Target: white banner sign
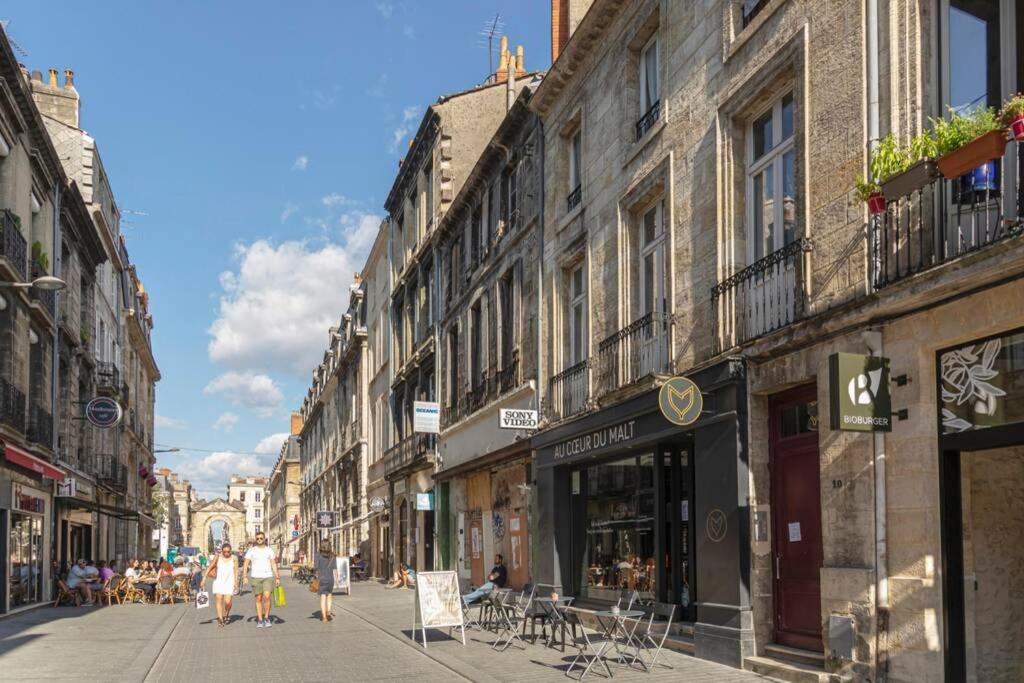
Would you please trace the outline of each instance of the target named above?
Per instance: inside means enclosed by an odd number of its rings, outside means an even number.
[[[417,629],[422,631],[423,646],[426,647],[426,628],[447,628],[458,627],[462,629],[462,642],[465,646],[465,637],[462,606],[462,599],[459,588],[457,573],[453,571],[437,571],[435,572],[417,572],[416,577],[416,593],[413,636],[415,640]]]
[[[334,591],[339,591],[344,590],[346,595],[351,595],[350,572],[349,557],[338,556],[336,559],[336,566],[338,574],[338,580],[334,587]]]
[[[506,409],[499,409],[499,427],[505,429],[537,429],[539,424],[538,411],[534,410]]]
[[[438,402],[414,401],[414,407],[413,430],[417,433],[424,433],[439,434],[440,428],[440,405]]]

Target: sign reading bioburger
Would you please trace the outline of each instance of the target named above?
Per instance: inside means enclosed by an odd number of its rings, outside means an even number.
[[[889,360],[883,357],[845,353],[834,353],[829,358],[830,392],[830,425],[833,430],[870,432],[878,431],[891,432],[892,415],[889,385]]]

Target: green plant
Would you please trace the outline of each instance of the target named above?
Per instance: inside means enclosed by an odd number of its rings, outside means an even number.
[[[85,326],[80,329],[80,339],[83,344],[87,344],[90,340],[90,332]]]
[[[1024,116],[1024,94],[1018,93],[1013,95],[1005,101],[1000,112],[1000,119],[1004,125],[1009,125],[1015,120]]]
[[[43,271],[49,272],[49,261],[48,254],[43,249],[43,244],[37,240],[33,242],[31,249],[31,255],[32,261],[41,267]]]
[[[889,134],[879,142],[872,153],[869,168],[871,181],[859,175],[856,182],[856,194],[861,201],[867,201],[871,194],[880,191],[880,184],[892,177],[902,172],[912,163],[910,153],[900,145],[893,134]]]
[[[987,133],[1003,127],[993,108],[979,108],[964,116],[952,110],[948,119],[932,119],[931,123],[933,128],[932,137],[934,141],[936,156],[943,156],[950,153]]]

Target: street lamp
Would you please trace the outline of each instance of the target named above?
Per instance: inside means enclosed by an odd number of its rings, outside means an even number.
[[[20,289],[26,289],[34,287],[38,289],[54,291],[61,290],[66,288],[66,283],[62,280],[54,276],[45,275],[37,278],[30,282],[0,282],[0,287]]]

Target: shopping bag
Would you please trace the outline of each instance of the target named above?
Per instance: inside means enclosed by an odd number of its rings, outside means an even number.
[[[272,597],[273,599],[273,604],[277,607],[282,607],[286,605],[286,601],[284,589],[279,585],[275,587]]]
[[[205,608],[209,606],[209,594],[205,591],[199,591],[196,596],[195,603],[197,609]]]

